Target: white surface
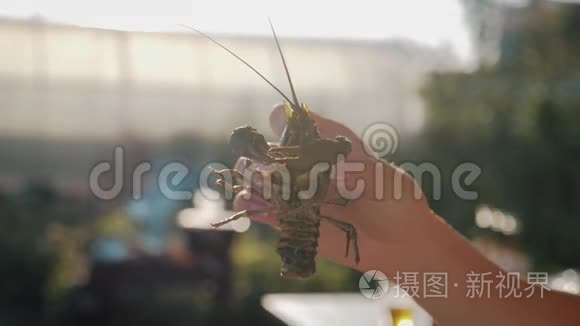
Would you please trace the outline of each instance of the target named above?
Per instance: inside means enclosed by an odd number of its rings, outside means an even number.
[[[409,297],[395,297],[396,290],[390,289],[386,295],[380,299],[376,300],[367,299],[361,293],[336,293],[314,294],[273,294],[265,295],[262,299],[262,304],[264,308],[284,322],[291,326],[349,325],[359,325],[388,326],[392,325],[390,309],[401,308],[412,310],[414,326],[432,326],[433,322],[430,316]]]
[[[220,199],[214,200],[204,197],[203,193],[199,191],[195,193],[193,198],[195,207],[183,209],[177,214],[177,222],[180,227],[187,229],[209,230],[228,231],[244,232],[248,230],[251,224],[250,220],[246,216],[234,221],[216,228],[212,228],[211,224],[224,220],[234,214],[234,212],[224,209],[224,202]],[[212,190],[204,189],[204,192],[214,192],[216,197],[220,195]]]

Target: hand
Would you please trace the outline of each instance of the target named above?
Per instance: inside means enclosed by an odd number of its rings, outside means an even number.
[[[344,257],[345,235],[342,231],[322,220],[320,228],[319,255],[362,271],[374,269],[382,271],[392,281],[397,281],[398,272],[410,271],[422,275],[432,272],[446,272],[448,284],[464,284],[467,273],[489,273],[494,276],[505,272],[486,258],[466,240],[432,212],[419,188],[411,177],[393,165],[377,160],[365,153],[361,140],[348,128],[336,122],[314,115],[322,137],[329,138],[339,135],[347,136],[353,142],[353,151],[342,164],[357,162],[365,164],[365,171],[347,174],[344,180],[333,179],[335,187],[330,190],[326,200],[330,201],[336,198],[336,185],[342,181],[348,189],[353,189],[357,180],[364,180],[366,187],[361,196],[344,206],[325,204],[321,206],[322,214],[336,218],[352,224],[357,228],[361,262],[356,265],[352,256]],[[538,296],[527,299],[503,299],[495,297],[480,299],[467,299],[464,286],[449,286],[446,298],[429,298],[421,296],[413,298],[442,325],[537,325],[544,324],[575,325],[579,319],[580,297],[548,290],[543,299]],[[267,210],[269,206],[263,199],[252,197],[247,201],[240,193],[233,203],[237,210],[247,209]],[[280,135],[285,125],[285,117],[281,106],[277,106],[270,116],[271,127]],[[384,200],[376,199],[374,190],[379,180],[383,180]],[[277,222],[273,216],[258,216],[255,220],[273,225]],[[375,176],[376,163],[383,174],[381,178]],[[237,167],[242,170],[245,165],[241,160]],[[527,284],[522,280],[519,288],[526,288]]]
[[[345,239],[344,232],[325,222],[321,222],[319,245],[319,255],[364,271],[376,266],[377,262],[388,260],[397,261],[402,252],[409,246],[416,234],[414,230],[420,227],[421,221],[430,210],[420,188],[409,175],[389,163],[375,159],[366,153],[361,139],[350,129],[341,124],[313,114],[322,138],[333,138],[339,135],[348,137],[352,143],[352,151],[342,164],[346,165],[354,163],[364,164],[364,172],[347,172],[343,178],[333,178],[333,182],[325,201],[329,203],[321,205],[321,214],[353,224],[357,230],[361,260],[359,266],[355,265],[353,257],[344,257]],[[240,192],[234,202],[234,209],[239,210],[268,210],[269,203],[254,195],[248,199],[246,193]],[[342,183],[349,190],[354,189],[357,183],[364,182],[364,190],[358,198],[352,200],[345,206],[329,204],[338,198],[337,184]],[[270,117],[271,127],[277,135],[281,135],[286,123],[283,104],[275,107]],[[276,223],[275,217],[267,215],[259,215],[252,220],[272,225]],[[383,199],[377,199],[376,185],[382,180]],[[246,165],[241,159],[235,167],[242,172]],[[376,169],[381,170],[376,177]]]

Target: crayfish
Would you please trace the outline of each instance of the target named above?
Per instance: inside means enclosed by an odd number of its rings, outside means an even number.
[[[254,171],[261,175],[260,184],[251,180],[248,184],[244,184],[244,174],[236,169],[212,170],[218,177],[217,183],[238,192],[245,189],[266,199],[272,207],[268,213],[274,215],[277,221],[279,233],[277,251],[282,260],[281,277],[293,279],[303,279],[315,273],[315,259],[317,252],[320,222],[325,220],[345,232],[346,242],[345,256],[349,256],[349,249],[352,243],[355,263],[360,261],[356,230],[353,225],[328,216],[321,215],[320,205],[324,202],[331,180],[331,166],[336,164],[340,155],[348,155],[351,150],[351,141],[342,135],[331,139],[321,137],[310,110],[306,105],[298,101],[285,59],[271,21],[271,29],[284,67],[291,91],[292,100],[265,77],[248,63],[226,47],[209,36],[188,26],[231,54],[256,73],[283,97],[287,123],[278,144],[268,143],[263,135],[249,125],[236,128],[231,135],[229,141],[234,153],[239,156],[247,158],[246,164],[255,165]],[[211,225],[217,227],[229,223],[237,219],[265,213],[261,211],[243,210],[228,218]],[[264,189],[269,189],[269,195],[264,197]],[[265,187],[262,180],[267,180],[271,183]],[[315,184],[314,191],[311,184]]]

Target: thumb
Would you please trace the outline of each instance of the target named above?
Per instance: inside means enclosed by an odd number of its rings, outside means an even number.
[[[270,125],[272,129],[277,136],[281,136],[286,125],[286,118],[284,110],[284,104],[277,104],[273,109],[271,113],[269,118],[270,122]]]
[[[333,138],[336,136],[346,136],[352,143],[352,154],[348,157],[359,159],[368,159],[367,155],[365,154],[364,147],[361,140],[351,129],[340,123],[320,116],[314,113],[310,114],[319,130],[321,137],[326,138]],[[284,104],[279,104],[274,107],[269,119],[271,127],[276,135],[281,136],[286,125],[286,118]]]

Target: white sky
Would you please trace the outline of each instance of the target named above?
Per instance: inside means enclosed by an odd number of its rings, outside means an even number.
[[[381,1],[363,0],[351,1],[347,4],[342,4],[338,0],[328,1],[288,0],[284,1],[262,0],[219,1],[167,0],[97,0],[89,1],[57,0],[0,0],[0,15],[18,17],[42,16],[48,20],[86,26],[137,31],[186,31],[177,24],[190,25],[209,33],[227,33],[261,35],[270,35],[267,17],[272,18],[279,36],[370,39],[406,38],[425,44],[435,46],[448,43],[463,60],[471,59],[471,48],[462,10],[459,0],[385,0]]]

